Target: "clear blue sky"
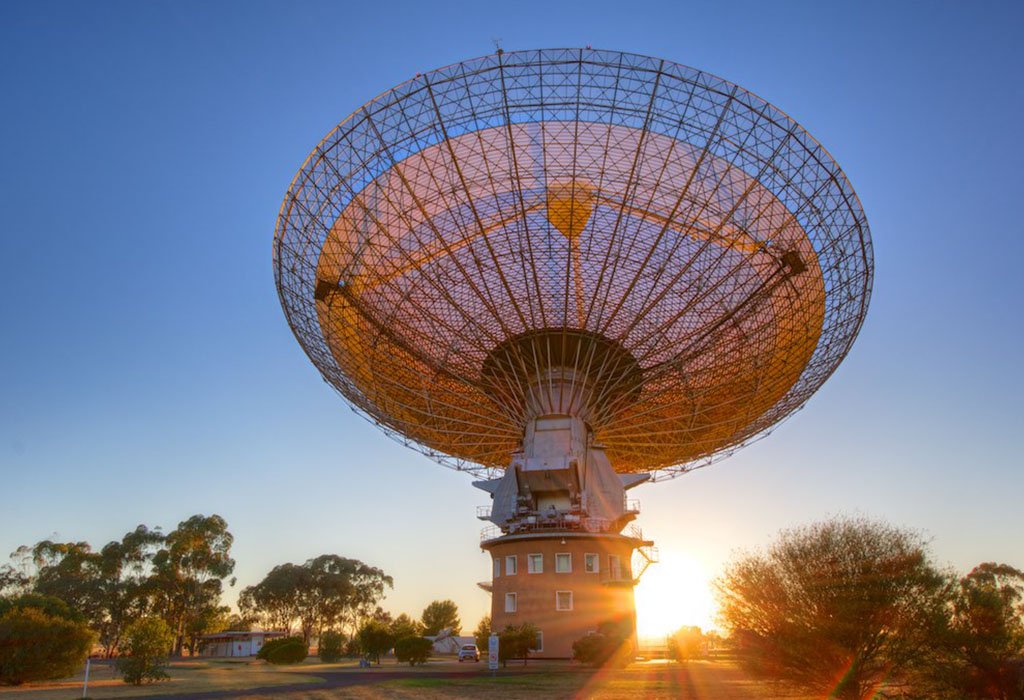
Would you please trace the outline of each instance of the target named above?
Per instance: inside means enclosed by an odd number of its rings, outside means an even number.
[[[779,528],[842,512],[879,516],[929,533],[937,559],[962,569],[988,559],[1024,566],[1024,472],[1021,455],[1024,232],[1020,223],[1024,62],[1019,33],[1024,14],[1020,3],[676,3],[582,3],[6,3],[0,28],[0,264],[0,554],[49,536],[104,544],[140,523],[169,527],[196,512],[222,514],[236,534],[239,586],[253,583],[275,564],[335,551],[382,567],[397,580],[386,606],[416,614],[434,597],[453,597],[471,628],[490,604],[473,582],[489,578],[488,559],[478,551],[474,506],[486,500],[468,479],[395,444],[354,414],[321,380],[290,334],[272,286],[271,241],[279,205],[295,171],[326,131],[370,98],[420,71],[491,52],[497,36],[506,49],[592,45],[662,57],[713,72],[753,91],[791,114],[832,152],[859,193],[872,228],[877,262],[874,296],[866,324],[850,356],[809,405],[768,438],[725,462],[669,483],[640,487],[644,531],[660,543],[667,573],[686,558],[713,575],[734,549],[765,544]],[[674,585],[652,568],[650,585]]]

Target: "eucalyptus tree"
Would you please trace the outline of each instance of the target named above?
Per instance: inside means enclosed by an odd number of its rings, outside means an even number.
[[[935,654],[917,680],[935,697],[976,698],[991,698],[1001,700],[1024,700],[1024,572],[1005,564],[983,563],[958,580],[951,593],[947,622],[942,634],[936,635]]]
[[[98,589],[103,601],[105,612],[104,618],[96,626],[100,641],[109,657],[116,650],[128,625],[149,613],[151,606],[148,594],[153,559],[165,538],[159,528],[151,529],[141,524],[133,530],[125,534],[120,541],[111,541],[99,551],[100,574]]]
[[[168,533],[161,549],[157,551],[152,561],[153,573],[148,582],[148,588],[155,606],[155,612],[163,618],[171,629],[175,639],[173,653],[180,656],[186,643],[194,647],[197,634],[197,622],[210,615],[211,609],[218,609],[223,587],[223,582],[234,570],[235,562],[230,555],[233,538],[224,519],[218,515],[195,515],[177,525],[176,529]]]
[[[458,635],[461,631],[461,624],[456,603],[451,600],[434,600],[423,611],[421,620],[424,628],[424,635],[436,635],[445,629],[450,629],[453,635]]]
[[[357,560],[333,555],[322,555],[299,565],[289,563],[276,566],[259,583],[244,589],[238,602],[244,614],[269,626],[291,630],[292,626],[297,624],[307,645],[313,636],[318,636],[326,630],[345,628],[352,632],[372,611],[385,592],[385,588],[393,585],[392,578],[379,569]]]

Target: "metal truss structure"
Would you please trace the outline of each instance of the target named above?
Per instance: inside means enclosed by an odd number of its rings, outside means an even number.
[[[703,466],[762,436],[807,401],[842,361],[858,333],[868,306],[874,268],[870,235],[860,203],[844,174],[823,147],[783,112],[733,83],[664,60],[616,52],[572,49],[499,53],[419,75],[372,100],[342,122],[313,150],[295,178],[280,211],[274,246],[275,276],[283,309],[299,342],[323,375],[354,407],[393,435],[449,466],[473,472],[500,472],[521,443],[534,394],[546,386],[584,395],[586,421],[618,472],[671,476]]]

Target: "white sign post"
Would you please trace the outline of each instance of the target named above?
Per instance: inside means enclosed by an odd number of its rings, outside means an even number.
[[[491,634],[488,641],[488,667],[492,672],[497,670],[499,665],[499,637],[495,634]]]

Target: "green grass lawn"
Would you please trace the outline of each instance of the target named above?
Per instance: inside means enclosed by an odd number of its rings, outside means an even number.
[[[625,669],[597,670],[566,662],[531,662],[528,666],[512,665],[492,676],[483,664],[469,666],[438,658],[426,665],[413,668],[390,659],[373,668],[389,675],[352,687],[323,687],[315,672],[357,670],[353,661],[327,665],[312,659],[294,666],[277,667],[249,660],[203,660],[174,662],[168,670],[172,680],[143,686],[124,685],[111,665],[95,665],[90,678],[89,697],[94,700],[219,691],[235,691],[234,697],[245,698],[249,689],[304,684],[301,690],[292,689],[270,694],[248,695],[251,700],[270,698],[278,700],[412,700],[469,700],[498,698],[502,700],[565,699],[610,700],[621,698],[632,700],[810,700],[806,697],[775,685],[751,680],[728,659],[680,663],[664,662],[637,663]],[[53,683],[27,685],[15,688],[0,688],[0,700],[70,700],[81,697],[82,673],[75,678]],[[410,677],[394,678],[395,671]],[[457,678],[440,676],[458,672]]]
[[[771,698],[791,700],[810,700],[805,696],[773,685],[751,680],[731,663],[722,661],[699,661],[682,664],[662,662],[634,664],[628,668],[596,671],[574,665],[553,666],[548,664],[537,664],[533,670],[521,675],[483,675],[467,678],[448,679],[438,678],[410,678],[385,682],[362,694],[356,692],[346,695],[330,695],[328,690],[301,695],[304,700],[326,700],[339,697],[365,698],[374,700],[420,698],[427,700],[499,698],[503,700],[582,698],[597,700],[627,699],[632,700],[767,700]]]

